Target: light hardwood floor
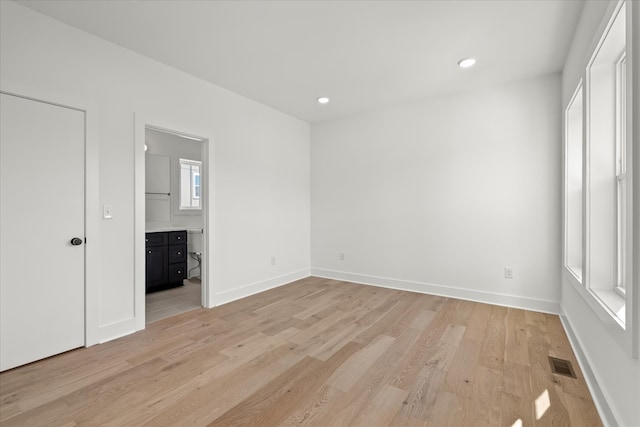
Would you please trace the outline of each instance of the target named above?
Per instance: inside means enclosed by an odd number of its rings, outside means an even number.
[[[0,374],[0,425],[5,426],[75,425],[134,426],[232,425],[399,426],[411,425],[448,426],[478,425],[491,426],[598,426],[602,425],[558,317],[529,311],[316,278],[308,278],[210,310],[200,309],[149,324],[144,331],[107,343],[70,352]],[[579,378],[575,379],[551,374],[547,355],[571,360]]]

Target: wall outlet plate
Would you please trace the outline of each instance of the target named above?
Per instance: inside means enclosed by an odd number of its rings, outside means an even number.
[[[513,269],[510,267],[505,267],[504,270],[504,274],[505,278],[510,279],[514,278],[513,277]]]
[[[112,210],[112,206],[110,205],[103,205],[103,218],[106,219],[113,219]]]

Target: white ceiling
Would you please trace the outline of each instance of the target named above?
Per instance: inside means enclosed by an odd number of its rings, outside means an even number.
[[[561,70],[583,5],[583,1],[554,0],[384,1],[173,1],[166,0],[93,1],[26,0],[19,3],[100,37],[309,122],[317,122],[441,94],[475,89]],[[470,56],[477,57],[478,63],[473,69],[463,70],[456,67],[457,60]],[[326,95],[332,99],[328,105],[319,105],[315,98]]]

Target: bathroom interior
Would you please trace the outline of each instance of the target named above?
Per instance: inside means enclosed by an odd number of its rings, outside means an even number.
[[[201,270],[203,251],[203,203],[200,178],[202,170],[202,141],[161,130],[147,128],[145,135],[145,177],[146,305],[146,324],[202,307]]]

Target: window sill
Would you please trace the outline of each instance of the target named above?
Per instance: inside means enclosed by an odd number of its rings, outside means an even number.
[[[579,283],[582,284],[582,268],[578,266],[566,266],[566,268]]]
[[[563,269],[564,278],[571,285],[598,317],[604,325],[608,325],[616,334],[620,332],[624,334],[625,329],[625,318],[626,314],[625,299],[620,296],[613,288],[609,289],[587,288],[576,276],[574,272],[565,266]]]
[[[600,304],[622,328],[625,329],[626,308],[625,299],[618,294],[614,289],[595,289],[591,288],[590,292]]]

